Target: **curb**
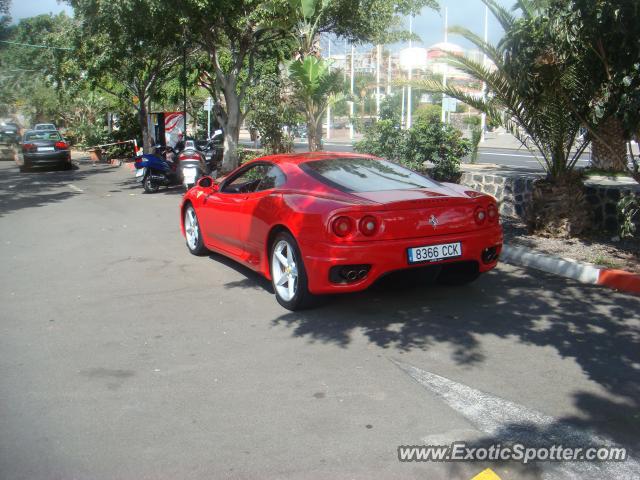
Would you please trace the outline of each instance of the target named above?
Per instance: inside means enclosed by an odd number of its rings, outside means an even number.
[[[515,265],[528,267],[578,281],[587,284],[599,285],[633,294],[640,295],[640,275],[621,270],[604,268],[600,268],[594,265],[569,259],[560,258],[544,254],[522,247],[504,245],[500,257],[505,262]]]

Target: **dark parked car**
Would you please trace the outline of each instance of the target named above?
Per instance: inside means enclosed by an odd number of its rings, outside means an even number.
[[[39,130],[37,131],[44,130],[57,130],[57,128],[54,124],[50,123],[42,123],[40,124],[36,124],[33,128],[33,130]]]
[[[0,136],[2,136],[2,140],[8,143],[17,144],[20,139],[20,130],[19,126],[15,123],[11,122],[2,122],[0,125]]]
[[[19,141],[20,136],[19,133],[19,128],[15,123],[7,122],[2,122],[0,125],[0,160],[14,160],[14,147]]]
[[[61,166],[65,168],[72,168],[71,156],[68,143],[63,139],[58,131],[38,131],[32,130],[25,133],[17,155],[17,163],[22,171],[28,170],[34,166]]]

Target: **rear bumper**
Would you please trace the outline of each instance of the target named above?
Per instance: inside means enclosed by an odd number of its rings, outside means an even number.
[[[32,165],[32,166],[67,163],[71,163],[71,156],[70,151],[66,150],[62,151],[52,152],[34,153],[24,154],[24,158],[25,164]]]
[[[311,292],[317,294],[360,291],[366,289],[380,277],[394,271],[422,267],[426,265],[442,265],[470,261],[477,262],[480,272],[485,272],[495,268],[498,259],[486,264],[482,259],[482,250],[495,246],[500,253],[503,240],[502,228],[498,225],[469,233],[424,237],[399,240],[371,242],[343,245],[318,242],[311,239],[307,242],[299,241],[308,278],[308,287]],[[462,246],[462,255],[456,258],[434,262],[409,264],[408,260],[407,249],[413,247],[443,244],[461,242]],[[330,281],[330,268],[340,265],[371,265],[368,275],[360,280],[346,284],[334,283]]]

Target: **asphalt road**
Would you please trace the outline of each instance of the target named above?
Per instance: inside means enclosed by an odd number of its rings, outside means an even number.
[[[477,163],[486,163],[530,169],[542,172],[543,168],[538,159],[525,149],[489,148],[480,146]],[[354,150],[351,145],[347,143],[328,140],[324,144],[325,151],[350,152]],[[585,167],[589,165],[590,161],[590,154],[587,152],[582,155],[577,164],[578,166]],[[308,145],[304,142],[296,141],[295,146],[295,151],[302,152],[308,151]],[[250,142],[241,142],[246,146],[251,146]]]
[[[452,463],[398,461],[398,446],[466,441],[473,446],[521,441],[530,445],[555,439],[559,443],[600,444],[606,442],[638,451],[640,444],[640,298],[504,265],[465,288],[447,288],[430,285],[388,285],[359,294],[329,298],[315,310],[292,314],[278,306],[265,280],[219,256],[190,256],[178,229],[179,190],[168,190],[145,196],[126,168],[82,166],[75,171],[18,173],[12,163],[0,163],[0,477],[4,479],[282,479],[286,478],[339,479],[468,479],[490,467],[503,479],[633,479],[640,477],[637,459],[615,464],[582,462],[522,464],[488,461]]]

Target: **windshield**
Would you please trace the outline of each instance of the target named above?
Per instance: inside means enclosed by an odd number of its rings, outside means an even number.
[[[62,139],[59,133],[55,131],[43,131],[39,132],[30,132],[25,135],[25,141],[49,140],[58,141],[62,140]]]
[[[362,192],[407,189],[430,188],[436,186],[435,182],[428,178],[399,165],[387,161],[364,158],[337,158],[331,159],[310,161],[302,164],[301,167],[304,171],[327,184],[348,192]]]

